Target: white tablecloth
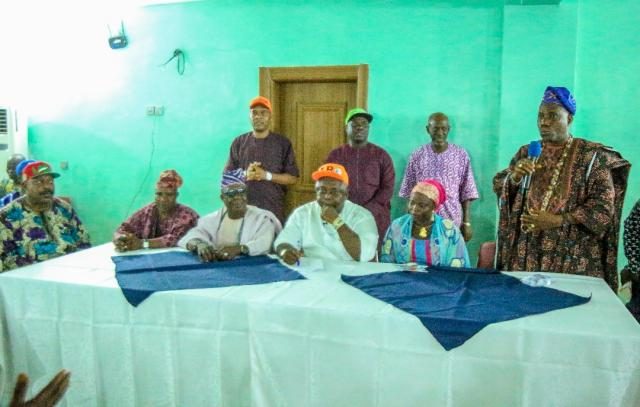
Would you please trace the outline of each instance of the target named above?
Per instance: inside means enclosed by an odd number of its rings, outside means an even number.
[[[2,304],[2,366],[6,391],[21,370],[29,373],[38,389],[62,367],[72,371],[71,386],[62,405],[73,406],[428,406],[640,406],[640,328],[606,284],[600,279],[552,274],[554,288],[593,298],[585,305],[490,325],[454,351],[446,352],[416,318],[375,299],[340,281],[340,273],[359,274],[393,270],[394,265],[321,262],[317,259],[304,259],[302,267],[308,280],[250,286],[155,293],[135,309],[126,302],[114,278],[113,249],[109,244],[0,275],[0,300]]]

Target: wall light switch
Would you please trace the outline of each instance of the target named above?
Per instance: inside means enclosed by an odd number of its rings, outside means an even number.
[[[60,169],[63,170],[68,170],[69,166],[69,165],[68,161],[61,161],[60,164]]]
[[[146,106],[145,111],[147,116],[154,116],[155,114],[155,106]]]
[[[158,116],[162,116],[164,113],[164,106],[160,106],[155,106],[155,115]]]

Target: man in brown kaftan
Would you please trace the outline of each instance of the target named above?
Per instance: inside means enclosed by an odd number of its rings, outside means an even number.
[[[576,110],[575,100],[566,88],[548,87],[539,108],[538,125],[542,141],[542,153],[537,162],[528,159],[528,146],[521,147],[512,159],[508,168],[498,173],[493,180],[494,190],[498,197],[500,214],[498,235],[496,268],[500,270],[557,272],[602,277],[615,291],[618,283],[617,270],[617,249],[621,213],[630,165],[620,154],[600,144],[574,137],[568,132]],[[521,185],[526,176],[531,176],[530,189],[526,193]]]

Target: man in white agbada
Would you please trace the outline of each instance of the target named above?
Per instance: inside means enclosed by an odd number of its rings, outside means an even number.
[[[220,197],[224,204],[224,208],[218,210],[199,219],[197,225],[192,229],[178,242],[178,246],[182,247],[197,254],[204,261],[229,260],[233,259],[240,255],[248,255],[253,256],[265,254],[270,252],[274,238],[282,229],[281,223],[271,212],[251,205],[247,205],[247,187],[244,181],[243,171],[240,169],[224,172]]]
[[[323,165],[311,175],[315,183],[316,200],[299,207],[292,213],[274,244],[277,254],[286,264],[294,264],[303,256],[340,260],[370,261],[374,258],[378,240],[377,226],[372,214],[366,209],[347,200],[349,177],[343,165],[329,163]]]

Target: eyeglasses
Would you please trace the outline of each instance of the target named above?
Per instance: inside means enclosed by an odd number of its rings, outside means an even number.
[[[236,196],[245,194],[246,192],[246,188],[242,188],[238,189],[232,189],[227,191],[223,191],[222,194],[223,195],[228,198],[232,198]]]

